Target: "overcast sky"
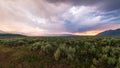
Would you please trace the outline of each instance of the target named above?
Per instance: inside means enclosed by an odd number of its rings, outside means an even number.
[[[68,34],[85,35],[94,35],[100,32],[111,29],[116,29],[120,27],[120,0],[0,0],[0,31],[2,31],[12,33],[16,33],[28,35],[38,35],[57,34]]]

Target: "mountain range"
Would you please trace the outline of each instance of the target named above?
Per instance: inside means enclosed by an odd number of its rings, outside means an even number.
[[[96,35],[99,36],[120,36],[120,27],[119,29],[111,30],[109,30],[102,32]]]

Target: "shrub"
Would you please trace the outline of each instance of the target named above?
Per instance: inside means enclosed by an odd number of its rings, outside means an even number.
[[[97,68],[93,65],[92,64],[90,68]]]
[[[119,57],[116,67],[116,68],[120,68],[120,57]]]
[[[20,46],[27,45],[25,44],[27,43],[22,40],[10,39],[8,40],[3,40],[0,42],[4,45],[13,47],[14,46]]]
[[[92,61],[95,66],[97,63],[97,61],[95,57]]]
[[[61,52],[59,48],[55,51],[54,56],[54,57],[56,61],[60,59],[60,56]]]
[[[76,52],[75,48],[70,47],[66,47],[64,43],[63,45],[59,46],[55,52],[54,54],[55,60],[64,59],[73,60],[75,56],[75,52]]]
[[[41,46],[41,51],[47,54],[52,54],[53,50],[54,52],[54,47],[51,46],[53,45],[48,44],[44,46]]]
[[[65,44],[61,44],[63,45],[60,45],[57,49],[54,54],[55,60],[61,59],[62,58],[66,58],[67,56],[66,51],[67,49]]]
[[[37,42],[32,45],[28,47],[30,48],[28,49],[33,50],[37,50],[41,48],[41,43]]]
[[[114,57],[108,57],[108,64],[115,64],[116,60]]]
[[[76,52],[75,48],[69,47],[67,49],[67,57],[69,60],[73,60],[75,56],[75,52]]]

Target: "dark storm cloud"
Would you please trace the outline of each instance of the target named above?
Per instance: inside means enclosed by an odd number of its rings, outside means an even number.
[[[83,5],[88,6],[94,6],[98,7],[98,10],[102,10],[109,11],[120,9],[120,0],[47,0],[48,2],[58,4],[63,3],[70,4],[75,6],[79,6]]]
[[[66,27],[66,30],[73,33],[78,32],[82,32],[94,30],[99,29],[104,29],[108,27],[108,28],[112,28],[113,26],[116,27],[114,26],[119,27],[120,25],[120,13],[119,15],[118,11],[114,11],[104,12],[93,12],[95,11],[91,12],[87,11],[88,12],[90,13],[86,15],[87,14],[83,14],[82,17],[77,18],[79,19],[73,19],[76,17],[74,15],[68,18],[71,18],[69,19],[68,19],[64,22],[67,22],[63,25]],[[91,13],[95,13],[93,14],[91,16]],[[79,13],[81,12],[79,12],[78,15],[81,15]],[[86,11],[88,9],[87,7]]]
[[[117,11],[106,12],[99,14],[102,16],[103,16],[101,20],[105,20],[110,18],[112,17],[115,18],[111,20],[111,21],[115,20],[113,21],[118,20],[120,20],[120,12],[119,14],[120,11],[119,10],[115,10]]]
[[[66,27],[67,31],[74,33],[79,32],[85,32],[90,30],[94,30],[97,26],[98,29],[98,23],[97,25],[93,25],[91,26],[87,25],[83,26],[84,25],[79,25],[79,23],[77,24],[73,23],[75,22],[68,21],[63,25]]]
[[[115,10],[119,10],[120,8],[120,0],[105,0],[102,2],[101,3],[99,8],[102,10],[110,11]]]
[[[90,26],[88,25],[83,26],[78,24],[74,24],[74,22],[68,22],[65,24],[67,31],[72,32],[70,33],[74,33],[79,32],[79,33],[93,30],[97,30],[102,29],[102,30],[107,28],[111,28],[116,26],[120,26],[120,22],[118,21],[114,21],[114,20],[108,23],[108,22],[99,23],[95,25]]]
[[[119,20],[120,22],[120,0],[47,0],[48,2],[58,5],[63,3],[66,4],[77,7],[79,6],[94,7],[96,8],[96,10],[92,12],[89,12],[90,11],[92,10],[90,9],[85,10],[85,12],[87,12],[89,13],[86,15],[87,14],[80,16],[82,17],[78,17],[80,18],[76,20],[77,19],[73,19],[76,18],[75,15],[74,15],[70,17],[65,21],[64,25],[67,31],[74,33],[77,32],[83,32],[97,29],[101,28],[102,29],[106,28],[108,26],[110,28],[109,26],[116,25],[116,26],[120,25]],[[79,12],[78,15],[82,14],[84,11],[82,12]],[[89,20],[87,19],[89,19],[89,18],[94,20],[92,21],[93,20]],[[88,20],[87,22],[84,20]],[[77,10],[79,10],[78,8]],[[70,15],[69,13],[68,15]],[[100,12],[97,12],[98,11]],[[116,22],[117,21],[119,22]]]
[[[49,2],[58,4],[61,3],[66,3],[74,5],[78,6],[76,5],[90,5],[100,2],[99,0],[46,0]]]

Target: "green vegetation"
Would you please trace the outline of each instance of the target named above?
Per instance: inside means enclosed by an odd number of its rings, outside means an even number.
[[[120,68],[120,36],[113,36],[109,37],[109,36],[96,37],[92,36],[94,37],[86,36],[88,37],[76,36],[71,36],[67,37],[0,37],[0,68]]]

